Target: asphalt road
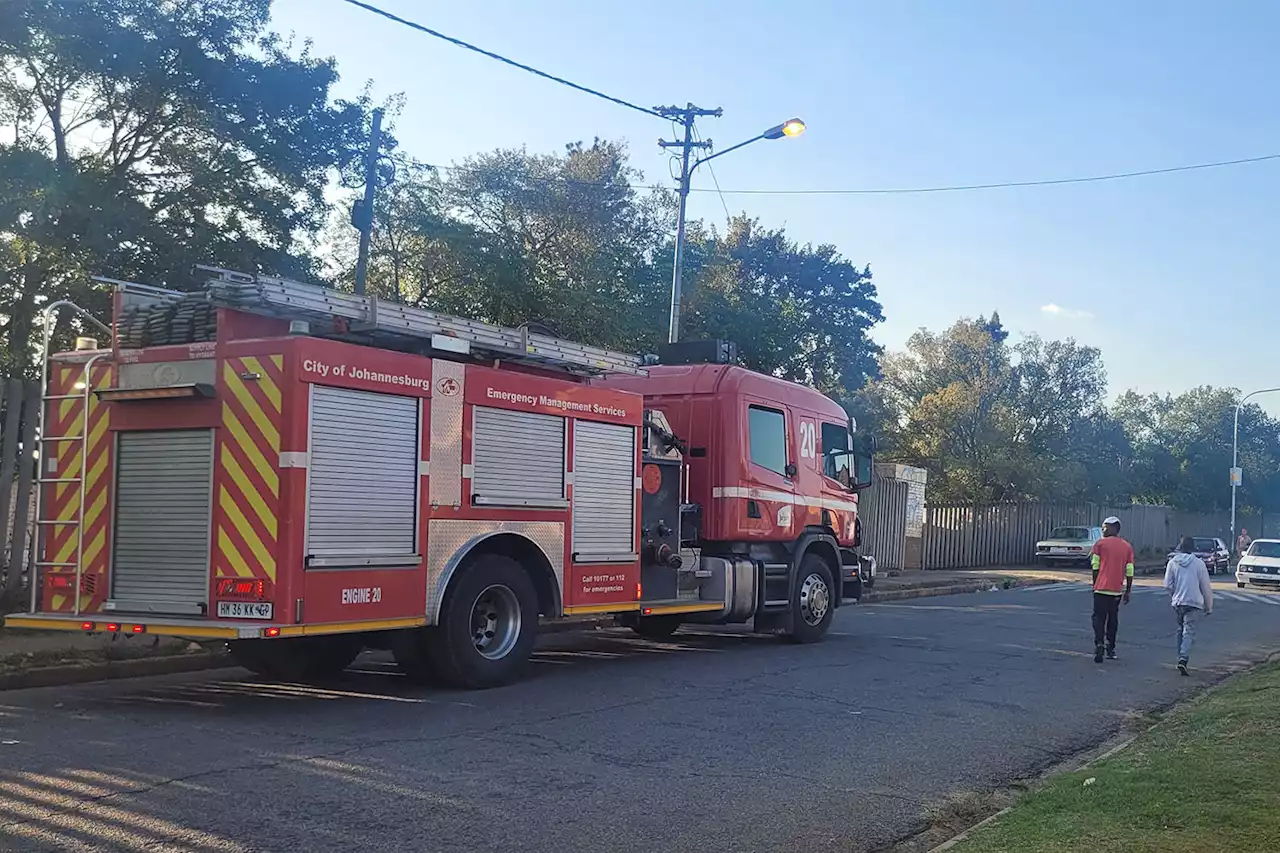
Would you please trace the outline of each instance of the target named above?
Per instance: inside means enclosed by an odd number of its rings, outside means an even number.
[[[870,851],[921,829],[924,807],[949,792],[999,787],[1113,735],[1136,710],[1170,704],[1226,670],[1280,647],[1280,594],[1242,593],[1223,583],[1216,612],[1204,624],[1191,679],[1173,670],[1172,615],[1155,579],[1143,579],[1120,624],[1120,661],[1092,663],[1088,587],[1067,584],[842,609],[826,643],[802,648],[763,638],[705,631],[663,645],[634,640],[624,631],[547,637],[527,681],[481,694],[417,689],[375,660],[326,689],[265,683],[236,670],[0,694],[0,851],[370,851]]]

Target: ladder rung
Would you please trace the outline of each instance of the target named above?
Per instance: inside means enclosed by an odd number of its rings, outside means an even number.
[[[70,483],[74,482],[77,483],[81,482],[81,478],[76,477],[74,478],[39,478],[36,482],[43,483]]]
[[[37,525],[60,526],[78,526],[81,522],[78,520],[63,521],[55,520],[37,520]]]
[[[40,567],[73,567],[77,564],[74,562],[55,562],[38,561],[34,564]]]
[[[46,401],[62,400],[73,399],[84,399],[87,395],[83,393],[78,394],[52,395],[42,397]]]
[[[68,435],[66,436],[48,436],[41,439],[42,442],[54,442],[59,441],[82,440],[84,436],[82,435]]]

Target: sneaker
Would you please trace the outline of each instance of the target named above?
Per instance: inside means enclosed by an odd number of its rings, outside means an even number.
[[[1106,658],[1109,660],[1116,660],[1117,656],[1116,652],[1114,648],[1110,648],[1106,650]]]
[[[1094,658],[1095,663],[1102,663],[1104,655],[1104,648],[1101,646],[1096,646]]]
[[[1178,660],[1177,667],[1179,672],[1181,676],[1189,676],[1188,666],[1188,662],[1185,660]]]

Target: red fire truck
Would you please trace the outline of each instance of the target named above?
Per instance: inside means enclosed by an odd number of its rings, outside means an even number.
[[[505,328],[299,282],[203,267],[208,287],[193,295],[116,281],[110,327],[67,302],[48,307],[46,336],[58,311],[72,311],[110,336],[107,348],[86,337],[69,353],[45,354],[45,398],[30,612],[7,617],[9,627],[226,640],[238,663],[271,678],[307,679],[336,674],[367,647],[390,649],[407,675],[467,687],[489,687],[512,679],[528,660],[540,620],[609,613],[644,637],[665,638],[685,623],[743,623],[805,643],[822,638],[838,605],[858,599],[875,563],[858,555],[857,491],[870,484],[871,455],[852,441],[852,424],[841,408],[814,390],[723,363],[663,364],[560,339],[531,327]]]

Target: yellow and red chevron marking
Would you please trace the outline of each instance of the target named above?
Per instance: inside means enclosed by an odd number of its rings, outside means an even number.
[[[109,558],[107,539],[109,516],[107,509],[111,472],[110,408],[90,393],[88,409],[88,472],[82,463],[82,442],[51,440],[63,436],[83,436],[84,402],[83,398],[50,400],[44,427],[42,476],[70,480],[80,478],[80,482],[51,483],[44,486],[42,519],[73,523],[42,526],[44,545],[42,560],[70,565],[45,568],[46,573],[70,573],[75,571],[81,534],[85,537],[83,551],[79,553],[82,575],[80,606],[82,613],[99,610],[108,595],[107,572]],[[75,387],[84,380],[83,364],[54,365],[51,371],[49,393],[53,395],[79,395],[83,389]],[[93,368],[92,388],[110,387],[113,376],[112,364],[97,364]],[[45,603],[46,608],[55,612],[74,610],[72,595],[53,593]],[[83,513],[81,518],[81,490],[84,494]]]
[[[215,510],[216,526],[213,560],[215,578],[260,578],[274,583],[277,570],[280,435],[282,397],[283,355],[224,359],[219,385],[222,402],[222,423],[219,432],[219,467],[216,479],[217,504]]]

